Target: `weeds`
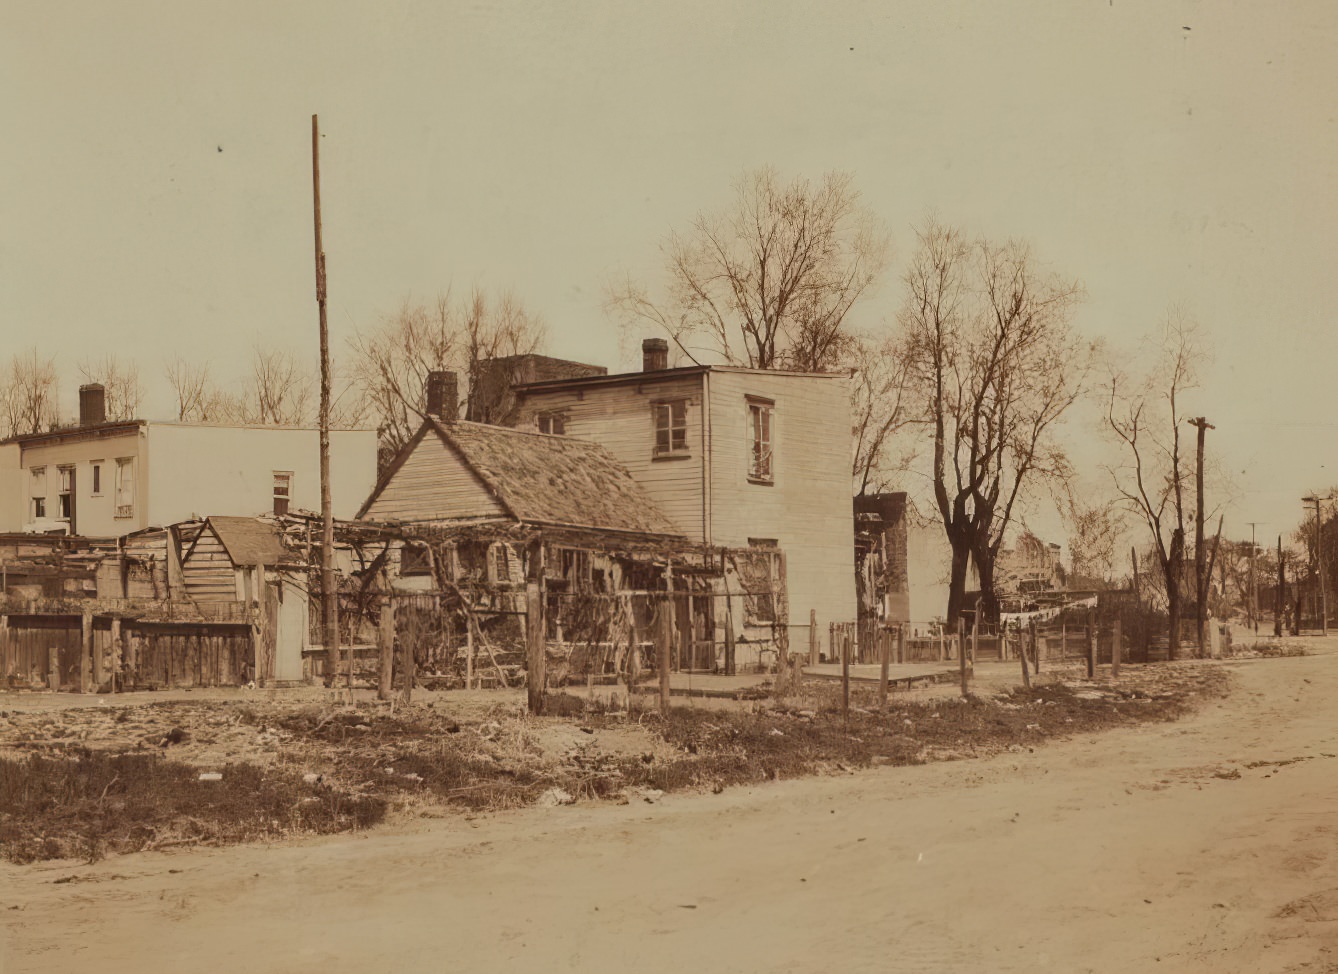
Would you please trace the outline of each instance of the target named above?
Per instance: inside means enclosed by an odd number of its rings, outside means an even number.
[[[239,764],[224,767],[220,781],[200,781],[198,769],[151,754],[111,754],[83,749],[54,756],[35,754],[23,759],[0,758],[0,850],[6,858],[21,863],[44,859],[73,857],[92,862],[107,854],[186,844],[226,844],[298,833],[329,833],[369,827],[385,818],[386,802],[378,797],[351,796],[319,784],[307,784],[300,776]]]

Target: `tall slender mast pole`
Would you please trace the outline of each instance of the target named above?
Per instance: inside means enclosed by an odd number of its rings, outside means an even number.
[[[323,608],[323,636],[327,652],[325,683],[328,687],[336,685],[340,670],[337,619],[337,597],[334,574],[334,537],[330,477],[329,446],[330,397],[331,391],[327,314],[327,279],[322,237],[319,158],[319,132],[317,115],[312,115],[312,151],[316,282],[316,293],[319,312],[320,368],[319,453],[323,531],[321,567],[321,585]]]
[[[1259,581],[1255,574],[1255,524],[1259,523],[1251,519],[1250,526],[1250,625],[1254,626],[1255,636],[1259,635]]]

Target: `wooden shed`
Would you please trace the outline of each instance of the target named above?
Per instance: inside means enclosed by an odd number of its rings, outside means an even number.
[[[186,594],[208,617],[211,607],[244,605],[254,619],[256,655],[255,672],[258,682],[297,682],[303,678],[302,651],[308,640],[307,568],[301,556],[284,547],[281,529],[273,522],[253,517],[216,516],[206,518],[181,558],[181,570]]]

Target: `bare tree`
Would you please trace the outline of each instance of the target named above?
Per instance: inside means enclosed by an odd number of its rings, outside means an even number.
[[[1113,374],[1109,382],[1108,426],[1124,449],[1125,463],[1110,472],[1125,507],[1145,524],[1164,583],[1169,619],[1169,659],[1178,658],[1183,597],[1186,522],[1191,513],[1185,494],[1193,473],[1181,450],[1181,399],[1197,383],[1196,366],[1202,355],[1196,340],[1196,327],[1177,311],[1166,318],[1159,341],[1160,360],[1146,379],[1136,386],[1120,373]]]
[[[310,421],[313,384],[311,375],[299,365],[295,356],[290,350],[266,345],[258,340],[253,349],[253,365],[244,407],[246,421],[264,425],[300,425]]]
[[[59,382],[54,358],[41,360],[33,347],[24,353],[17,353],[12,356],[0,392],[0,406],[9,436],[44,432],[59,423]]]
[[[855,494],[877,493],[888,489],[901,479],[914,460],[916,441],[897,435],[922,420],[912,391],[910,362],[899,336],[888,336],[880,341],[868,336],[859,336],[854,339],[851,355],[853,440],[852,474]]]
[[[1068,528],[1068,544],[1071,574],[1097,580],[1109,584],[1115,579],[1117,561],[1122,559],[1121,540],[1124,534],[1123,511],[1115,502],[1103,501],[1091,504],[1085,502],[1073,491],[1064,512],[1064,519]]]
[[[644,287],[628,279],[611,287],[607,303],[628,328],[647,323],[667,333],[685,350],[689,341],[702,340],[728,363],[763,369],[830,370],[842,364],[854,341],[844,324],[851,307],[871,288],[886,264],[887,235],[863,204],[849,173],[826,173],[816,187],[803,178],[784,183],[774,169],[766,167],[745,173],[736,186],[736,203],[727,214],[699,215],[686,235],[672,234],[664,244],[670,285],[663,300],[653,301]]]
[[[143,396],[137,364],[123,363],[113,354],[107,354],[98,359],[86,359],[80,363],[79,370],[85,382],[103,384],[106,418],[111,421],[131,420],[138,416]]]
[[[482,396],[479,379],[483,364],[489,360],[532,353],[543,346],[545,331],[542,321],[524,308],[515,296],[506,291],[494,299],[476,288],[464,303],[453,302],[449,292],[438,297],[432,306],[405,303],[397,313],[384,319],[377,328],[355,334],[349,344],[350,355],[349,376],[361,397],[366,413],[380,425],[383,448],[392,455],[417,431],[425,399],[427,376],[431,371],[448,370],[462,374],[469,386],[471,413],[486,412],[485,404],[472,402]]]
[[[954,625],[964,608],[968,568],[975,563],[986,618],[998,618],[993,566],[1025,487],[1062,481],[1071,473],[1065,454],[1052,435],[1052,428],[1083,391],[1093,350],[1072,331],[1071,316],[1082,293],[1080,285],[1042,272],[1025,243],[970,242],[962,232],[931,220],[918,231],[919,247],[906,274],[907,297],[901,316],[923,414],[933,430],[933,493],[952,553],[948,622]]]

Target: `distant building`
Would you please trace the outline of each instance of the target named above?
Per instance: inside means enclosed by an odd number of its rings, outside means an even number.
[[[466,408],[466,421],[515,427],[518,420],[516,387],[530,383],[607,375],[607,368],[579,362],[535,354],[526,354],[486,359],[480,362]],[[429,408],[429,414],[438,414]]]
[[[268,426],[214,425],[138,420],[106,421],[102,386],[92,385],[80,389],[80,422],[75,426],[0,441],[0,532],[61,532],[92,537],[117,537],[190,519],[197,514],[252,515],[296,509],[320,510],[319,435],[316,429]],[[350,518],[375,482],[377,437],[373,430],[331,430],[331,477],[335,516]]]

